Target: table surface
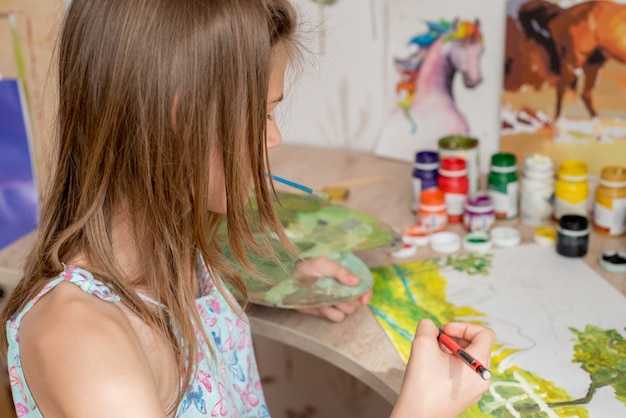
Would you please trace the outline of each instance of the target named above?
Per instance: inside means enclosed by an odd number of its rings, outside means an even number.
[[[402,383],[405,364],[369,309],[363,306],[341,324],[334,324],[322,319],[287,310],[252,305],[249,312],[253,332],[303,350],[319,357],[346,371],[370,386],[391,403],[395,403]],[[405,227],[415,223],[415,216],[410,212],[412,166],[408,163],[377,157],[370,153],[356,151],[289,145],[283,145],[270,151],[271,168],[274,174],[318,189],[326,186],[347,185],[350,189],[348,198],[337,203],[375,216],[385,223],[401,231]],[[609,274],[600,267],[597,260],[602,252],[612,250],[626,251],[626,237],[608,238],[591,232],[588,253],[583,260],[619,291],[626,295],[626,281],[624,275]],[[0,283],[9,292],[19,278],[19,272],[25,256],[34,241],[33,233],[0,251]],[[356,253],[371,267],[388,264],[396,261],[380,250],[368,250]],[[522,233],[523,242],[532,242],[532,227],[525,226],[516,220],[497,223],[518,227]],[[421,247],[413,259],[428,258],[436,255],[426,247]],[[462,233],[462,226],[455,225],[448,229]],[[289,190],[278,184],[277,190]]]

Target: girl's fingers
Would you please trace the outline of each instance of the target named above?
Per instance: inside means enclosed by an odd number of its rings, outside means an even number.
[[[474,324],[453,322],[444,325],[443,328],[446,333],[457,340],[460,345],[468,349],[468,352],[480,359],[484,359],[490,363],[491,349],[495,340],[495,335],[494,331],[486,327]]]
[[[310,276],[319,277],[332,277],[343,284],[352,286],[357,285],[361,280],[356,276],[346,267],[325,257],[316,257],[314,258],[300,261],[296,264],[296,268],[299,272]]]

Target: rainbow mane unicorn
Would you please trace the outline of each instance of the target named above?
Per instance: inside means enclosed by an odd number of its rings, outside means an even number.
[[[433,131],[431,127],[425,126],[427,135],[439,138],[448,134],[468,134],[467,122],[456,106],[452,89],[452,82],[456,73],[461,72],[466,88],[475,88],[482,80],[479,64],[479,60],[483,50],[483,36],[478,22],[441,20],[437,22],[427,21],[427,32],[414,36],[407,45],[417,45],[418,50],[405,58],[395,58],[394,63],[401,79],[396,85],[397,103],[410,125],[410,134],[416,134],[419,126],[432,119],[429,115],[438,115],[437,122],[441,125]]]

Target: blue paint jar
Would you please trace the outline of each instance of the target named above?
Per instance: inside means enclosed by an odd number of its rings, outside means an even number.
[[[414,167],[412,174],[412,182],[413,190],[411,208],[412,212],[416,214],[418,207],[420,194],[423,190],[432,189],[437,187],[437,182],[439,163],[439,157],[437,152],[433,151],[421,151],[416,153]]]
[[[568,257],[581,257],[587,254],[589,234],[589,222],[586,216],[572,214],[561,216],[557,229],[557,236],[556,249],[559,254]]]

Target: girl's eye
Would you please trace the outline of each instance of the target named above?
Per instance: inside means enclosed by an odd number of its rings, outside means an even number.
[[[273,118],[272,114],[267,114],[267,120],[272,121],[273,121]]]

